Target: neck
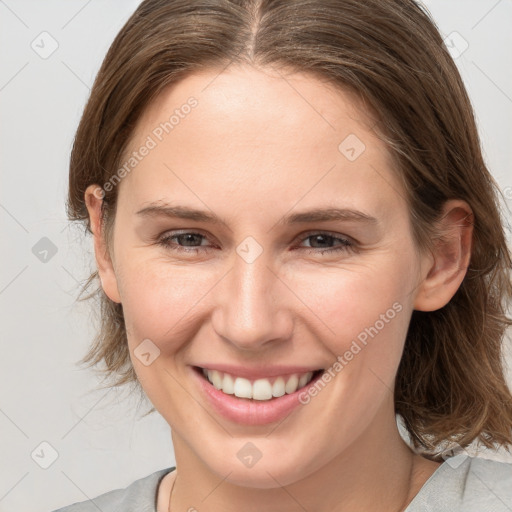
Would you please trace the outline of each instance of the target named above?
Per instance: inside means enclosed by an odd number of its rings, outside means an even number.
[[[263,487],[248,480],[246,485],[230,480],[230,472],[220,475],[212,472],[181,437],[173,430],[173,442],[177,463],[176,477],[172,494],[171,511],[176,512],[192,510],[207,510],[211,512],[234,512],[239,510],[277,512],[302,512],[309,509],[318,512],[334,512],[352,510],[367,512],[386,510],[397,512],[403,511],[412,500],[423,484],[439,465],[415,455],[400,437],[393,414],[383,430],[383,422],[377,422],[379,428],[370,427],[341,454],[334,454],[328,463],[297,480],[285,485],[274,476]]]

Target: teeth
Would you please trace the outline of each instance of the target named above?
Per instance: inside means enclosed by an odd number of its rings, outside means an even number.
[[[257,397],[258,400],[270,400],[273,396],[272,391],[272,387],[273,387],[267,379],[257,379],[252,386],[252,394],[251,398]]]
[[[278,377],[274,383],[272,387],[272,395],[275,397],[279,397],[284,395],[285,393],[285,381],[283,377]]]
[[[298,387],[300,388],[306,385],[307,381],[307,374],[300,376],[298,383]]]
[[[288,377],[277,377],[272,384],[269,379],[258,379],[253,382],[245,378],[232,376],[232,375],[214,370],[201,369],[204,375],[216,389],[221,390],[227,394],[233,394],[238,397],[259,400],[269,400],[274,397],[279,397],[284,395],[293,393],[304,386],[311,381],[314,372],[308,372],[304,374],[294,374]]]
[[[229,394],[233,394],[235,393],[234,386],[234,381],[231,375],[227,374],[224,374],[224,377],[222,383],[222,389],[224,393]]]
[[[215,388],[217,389],[221,389],[222,385],[222,379],[220,374],[218,371],[214,370],[211,374],[211,381]]]
[[[252,387],[250,381],[244,378],[236,378],[234,382],[234,392],[235,396],[242,398],[253,398]]]
[[[290,394],[297,390],[298,386],[299,379],[297,375],[295,374],[290,377],[286,383],[285,388],[286,394]]]

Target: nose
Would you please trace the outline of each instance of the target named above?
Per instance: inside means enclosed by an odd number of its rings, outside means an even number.
[[[277,342],[289,339],[293,331],[293,320],[289,305],[291,293],[275,271],[269,265],[268,259],[264,252],[254,261],[250,264],[236,253],[234,260],[234,264],[231,270],[225,277],[216,291],[216,305],[212,313],[212,324],[217,334],[227,342],[244,351],[259,351],[266,345],[273,345]]]

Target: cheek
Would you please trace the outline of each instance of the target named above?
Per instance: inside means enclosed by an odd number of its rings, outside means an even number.
[[[402,269],[411,267],[410,262],[406,263],[391,257],[374,260],[363,265],[354,265],[343,268],[316,270],[309,272],[297,272],[289,279],[290,287],[295,290],[309,310],[315,314],[325,328],[326,338],[345,342],[358,337],[358,335],[376,324],[381,331],[383,321],[386,326],[393,324],[402,331],[407,326],[407,322],[397,321],[408,308],[411,302],[411,289],[413,285],[412,273],[406,274]]]
[[[359,393],[381,381],[391,388],[400,360],[412,310],[412,297],[411,290],[414,286],[414,265],[409,257],[404,253],[374,259],[366,265],[344,269],[332,269],[327,273],[316,272],[315,277],[298,274],[293,285],[309,308],[322,322],[313,319],[314,325],[320,325],[318,335],[333,357],[340,357],[337,373],[342,369],[347,379],[344,383],[358,389]],[[403,269],[410,269],[409,273]]]
[[[121,294],[127,329],[135,338],[139,337],[161,340],[166,334],[168,338],[181,329],[188,317],[199,304],[201,298],[211,286],[212,277],[204,272],[198,272],[191,266],[181,266],[171,265],[160,262],[141,261],[137,264],[137,258],[132,258],[123,266]]]

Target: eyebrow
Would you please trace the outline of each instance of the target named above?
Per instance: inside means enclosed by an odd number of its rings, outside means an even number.
[[[278,222],[278,224],[295,224],[312,222],[337,221],[355,221],[370,224],[377,224],[378,220],[368,214],[357,210],[341,208],[317,208],[301,212],[285,215]],[[136,214],[145,217],[153,217],[162,216],[172,218],[177,218],[209,223],[214,224],[226,224],[225,220],[214,214],[204,210],[200,210],[184,206],[172,205],[157,203],[152,203],[136,212]]]

